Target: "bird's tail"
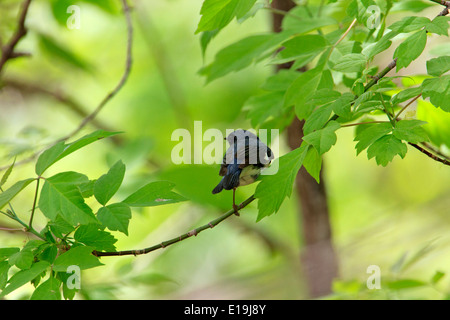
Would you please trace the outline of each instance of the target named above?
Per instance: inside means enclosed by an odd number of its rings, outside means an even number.
[[[216,187],[212,190],[212,194],[216,194],[221,192],[223,189],[223,178]]]

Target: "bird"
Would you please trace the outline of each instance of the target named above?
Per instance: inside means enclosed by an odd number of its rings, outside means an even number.
[[[274,157],[272,150],[264,143],[260,140],[258,136],[247,130],[241,129],[231,132],[225,139],[230,145],[225,154],[218,174],[223,177],[216,187],[212,191],[213,195],[219,193],[223,190],[233,190],[233,205],[234,213],[239,216],[238,207],[235,202],[235,192],[237,187],[247,185],[256,181],[260,174],[262,169],[269,166]]]

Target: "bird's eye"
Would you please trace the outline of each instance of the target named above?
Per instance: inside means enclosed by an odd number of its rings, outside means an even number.
[[[224,140],[227,140],[227,138],[224,138]]]

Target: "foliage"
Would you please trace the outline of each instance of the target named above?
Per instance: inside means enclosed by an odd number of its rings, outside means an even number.
[[[355,137],[357,154],[366,149],[368,159],[374,158],[378,165],[386,166],[397,156],[404,158],[408,151],[407,144],[430,142],[424,121],[399,117],[408,106],[405,101],[421,97],[428,98],[434,106],[448,112],[449,75],[442,75],[449,70],[447,56],[430,59],[427,63],[428,77],[412,87],[399,84],[396,76],[385,76],[395,66],[397,71],[407,67],[420,57],[426,46],[428,37],[448,36],[449,17],[440,15],[431,20],[421,16],[409,16],[386,26],[387,18],[397,3],[393,1],[368,1],[354,0],[335,2],[329,0],[326,6],[313,7],[299,5],[285,15],[281,33],[270,32],[245,38],[220,50],[210,64],[201,69],[200,73],[210,81],[263,60],[270,64],[291,63],[290,69],[279,73],[268,79],[261,87],[265,93],[261,96],[251,97],[247,103],[248,115],[255,126],[263,128],[272,117],[289,118],[293,112],[300,120],[305,120],[302,151],[312,147],[319,156],[325,155],[336,143],[336,131],[347,126],[358,126]],[[291,194],[293,180],[301,164],[318,180],[317,156],[287,161],[275,176],[263,178],[256,191],[256,196],[259,200],[259,219],[278,211],[282,200]],[[373,65],[374,59],[390,47],[393,39],[399,36],[403,37],[393,54],[393,61],[385,72],[377,73],[378,67]],[[202,22],[210,18],[207,10],[214,1],[205,0],[203,7],[199,31],[218,33],[226,24],[207,24]],[[224,21],[232,21],[235,11],[222,11]],[[280,163],[285,159],[292,158],[300,151],[294,150],[280,159]],[[287,187],[277,189],[275,181],[286,183]],[[371,5],[379,9],[378,14],[371,13]],[[375,18],[379,21],[378,25],[369,22]],[[301,67],[307,67],[305,72],[297,72]],[[439,147],[439,141],[430,141]],[[255,4],[254,10],[262,9]],[[413,5],[410,10],[418,12]],[[379,120],[384,113],[385,120]],[[346,19],[338,19],[346,14]]]
[[[185,201],[186,199],[171,190],[175,184],[165,181],[157,181],[149,183],[119,202],[109,203],[120,187],[125,174],[125,166],[119,159],[108,172],[96,179],[90,179],[82,173],[71,171],[63,172],[47,177],[43,175],[47,169],[68,155],[92,143],[119,133],[99,130],[70,143],[59,142],[46,150],[37,159],[35,169],[38,178],[30,178],[15,183],[0,194],[0,210],[9,203],[25,188],[34,181],[37,185],[35,197],[39,206],[31,208],[31,218],[28,224],[20,220],[12,207],[1,213],[23,225],[26,230],[36,235],[41,240],[29,240],[23,248],[0,248],[2,279],[0,297],[3,297],[27,283],[31,281],[36,288],[30,299],[61,299],[60,288],[65,299],[72,298],[77,289],[67,287],[67,274],[70,267],[77,266],[81,271],[103,265],[92,252],[116,251],[115,244],[117,240],[108,230],[121,232],[128,236],[128,225],[132,215],[130,207],[155,206]],[[32,228],[33,215],[38,207],[48,221],[46,226],[39,232]],[[21,270],[6,281],[9,268],[14,266]],[[7,183],[7,179],[13,169],[14,162],[2,177],[2,184]],[[88,205],[85,200],[93,196],[98,204]],[[44,182],[38,198],[40,180]],[[46,274],[50,274],[47,280],[41,283]]]
[[[406,77],[386,76],[391,70],[399,71],[421,61],[429,39],[448,36],[448,17],[441,15],[429,20],[421,15],[431,1],[356,0],[326,1],[309,4],[301,3],[288,13],[273,11],[267,1],[247,0],[204,0],[200,13],[201,17],[195,32],[200,34],[200,44],[203,55],[222,31],[234,21],[241,23],[265,12],[285,15],[281,33],[267,32],[247,36],[220,49],[211,63],[206,63],[198,72],[209,83],[258,63],[273,65],[288,63],[292,67],[262,79],[259,92],[249,97],[243,105],[248,119],[255,128],[285,128],[294,116],[306,122],[303,127],[304,137],[300,147],[276,159],[279,169],[276,174],[261,177],[254,196],[258,199],[258,221],[279,211],[286,198],[291,196],[296,173],[303,166],[319,182],[323,156],[332,151],[337,142],[337,131],[355,126],[354,145],[356,155],[366,150],[367,157],[385,168],[395,157],[406,158],[409,145],[431,146],[432,152],[444,145],[449,146],[447,122],[442,120],[450,111],[450,75],[450,55],[441,55],[425,62],[427,74],[410,74]],[[69,143],[62,139],[40,154],[35,163],[35,176],[11,182],[9,178],[15,167],[15,161],[6,169],[1,179],[0,208],[2,214],[18,223],[38,239],[27,240],[23,247],[0,248],[0,299],[29,283],[36,287],[30,299],[73,299],[77,288],[69,287],[70,268],[75,265],[81,270],[102,266],[98,255],[104,252],[116,252],[114,230],[127,236],[134,208],[158,206],[186,201],[187,197],[173,191],[176,186],[193,201],[224,207],[229,203],[203,195],[211,182],[199,178],[198,189],[192,188],[192,179],[211,176],[212,169],[200,167],[190,172],[184,168],[168,169],[159,175],[171,177],[142,184],[120,201],[115,200],[125,178],[126,166],[120,159],[95,180],[78,171],[64,171],[49,175],[47,170],[60,160],[97,141],[106,138],[114,139],[120,132],[98,130]],[[91,63],[74,53],[69,47],[46,34],[36,31],[40,51],[73,68],[87,72],[94,72]],[[414,288],[434,287],[446,274],[438,270],[427,282],[402,277],[402,271],[421,257],[425,250],[408,261],[401,260],[393,266],[393,276],[381,285],[388,288],[381,293],[390,297],[393,292]],[[28,223],[22,221],[13,208],[15,198],[31,185],[36,186]],[[370,293],[358,282],[335,282],[335,298],[346,298]],[[52,0],[49,5],[56,23],[65,26],[67,1]],[[393,63],[381,70],[373,62],[395,42],[399,43],[392,55]],[[119,11],[116,1],[85,1],[109,14],[117,15]],[[34,216],[41,212],[47,224],[39,231],[33,228]],[[423,106],[416,117],[405,116],[413,101]],[[415,13],[387,25],[394,11]],[[150,274],[147,281],[168,281],[164,276]],[[367,9],[375,5],[380,13],[375,16]],[[433,156],[448,157],[439,151]]]

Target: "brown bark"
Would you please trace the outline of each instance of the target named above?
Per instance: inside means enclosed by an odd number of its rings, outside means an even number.
[[[331,289],[333,278],[337,276],[338,270],[338,265],[336,256],[332,242],[332,236],[326,190],[322,173],[324,168],[322,166],[320,185],[308,174],[303,166],[297,175],[295,182],[297,196],[300,201],[299,212],[299,218],[303,230],[304,250],[301,255],[301,259],[309,290],[310,297],[318,297],[331,293]],[[303,137],[303,126],[304,122],[295,117],[293,121],[287,129],[288,140],[288,144],[291,149],[299,148]],[[273,0],[272,7],[279,10],[288,11],[295,7],[295,3],[290,0]],[[280,33],[283,15],[273,13],[273,30]],[[277,69],[289,68],[290,65],[285,64],[277,66]]]
[[[320,184],[302,167],[296,177],[295,183],[297,195],[300,201],[300,210],[299,215],[303,232],[304,249],[301,255],[301,259],[305,275],[308,283],[309,293],[311,297],[318,297],[331,293],[332,280],[337,276],[338,270],[337,258],[333,246],[328,204],[322,165],[322,170],[320,174]],[[302,127],[304,122],[295,118],[288,128],[288,144],[291,149],[299,148],[303,135]]]

